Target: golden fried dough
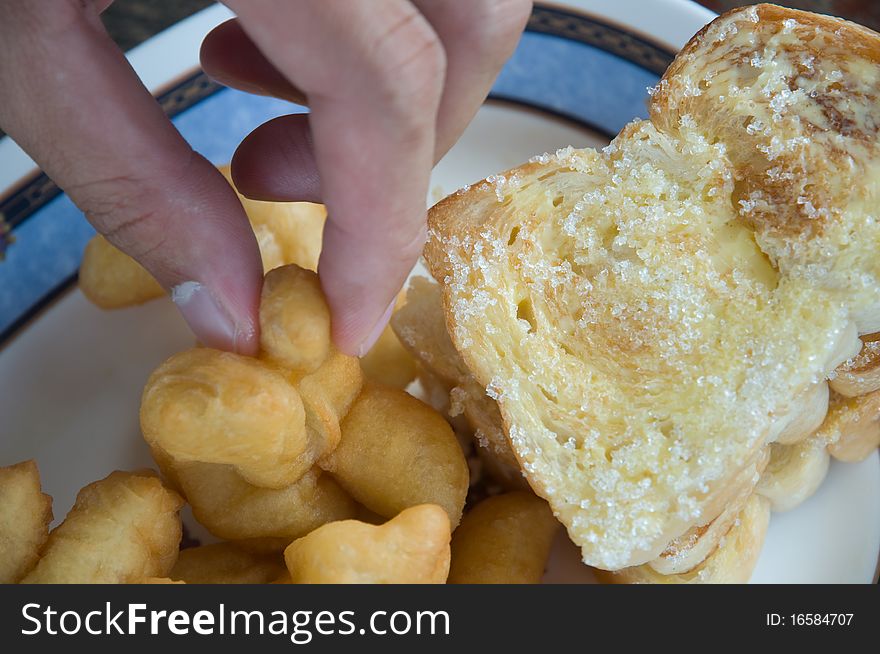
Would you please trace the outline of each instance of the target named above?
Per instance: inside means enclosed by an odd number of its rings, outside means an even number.
[[[192,584],[261,584],[270,582],[287,572],[280,554],[255,554],[244,550],[232,543],[217,543],[181,550],[169,575],[170,579]]]
[[[363,381],[363,372],[357,359],[342,353],[334,349],[326,360],[313,373],[301,376],[296,384],[302,398],[306,415],[306,425],[311,432],[315,451],[322,454],[335,449],[341,438],[340,422],[347,413],[362,387]]]
[[[285,551],[285,560],[293,583],[319,584],[324,583],[344,584],[444,583],[448,574],[450,559],[450,525],[446,511],[439,506],[427,504],[408,508],[383,525],[375,526],[353,520],[349,520],[328,524],[293,542]]]
[[[15,465],[0,468],[0,584],[16,583],[33,568],[48,537],[50,524],[52,520],[52,497],[42,493],[39,474],[36,464],[32,459]]]
[[[88,243],[85,249],[79,272],[79,288],[92,303],[103,309],[113,309],[140,304],[162,296],[165,292],[155,279],[136,261],[112,245],[102,235],[96,235]]]
[[[79,492],[75,504],[63,522],[51,532],[42,556],[34,569],[23,579],[21,583],[135,583],[149,577],[166,577],[176,560],[181,534],[181,525],[178,513],[184,501],[174,492],[164,487],[158,478],[151,473],[118,471],[85,487]]]
[[[251,539],[286,539],[288,543],[331,521],[346,519],[355,516],[356,504],[331,477],[316,470],[310,470],[292,485],[278,489],[261,488],[247,483],[231,466],[203,463],[183,463],[175,466],[174,472],[197,520],[216,536],[228,540]],[[262,544],[279,542],[262,540]]]
[[[251,200],[239,194],[239,198],[248,217],[260,250],[264,271],[268,271],[287,264],[294,264],[310,270],[316,270],[321,248],[323,226],[326,219],[326,211],[323,205],[304,202],[267,202]],[[103,236],[97,235],[86,245],[79,273],[79,285],[83,293],[92,302],[103,309],[115,309],[140,304],[162,296],[165,292],[155,279],[139,263],[110,244]],[[232,185],[228,166],[221,166],[220,171]]]
[[[337,448],[320,461],[320,465],[334,476],[352,497],[371,510],[387,518],[395,516],[407,507],[428,503],[440,505],[447,511],[452,525],[458,525],[469,483],[468,467],[461,448],[448,423],[432,408],[400,390],[367,383],[341,424],[342,438]]]
[[[249,199],[239,193],[239,198],[252,226],[260,247],[265,272],[280,266],[293,263],[310,270],[316,270],[321,249],[323,227],[326,217],[326,211],[323,205],[305,202],[269,202]],[[219,166],[220,171],[234,189],[229,166]]]
[[[400,343],[390,326],[386,326],[379,338],[367,354],[360,359],[365,375],[372,381],[404,390],[416,377],[416,362],[409,353]]]
[[[539,583],[544,571],[554,537],[560,527],[546,502],[533,494],[519,491],[499,495],[483,500],[465,515],[453,535],[451,546],[452,555],[448,583],[481,583],[530,584]]]
[[[262,356],[289,370],[305,373],[314,372],[327,359],[331,350],[330,313],[317,274],[294,265],[288,265],[271,271],[265,276],[260,307],[260,341]]]
[[[194,461],[233,465],[247,482],[270,488],[284,488],[298,479],[312,465],[315,455],[310,446],[302,401],[296,389],[283,374],[255,359],[207,348],[195,348],[173,356],[161,365],[149,378],[143,394],[140,414],[142,431],[149,445],[160,448],[177,463]]]

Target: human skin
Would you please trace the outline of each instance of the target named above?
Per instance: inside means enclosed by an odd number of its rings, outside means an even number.
[[[208,74],[222,83],[248,91],[308,102],[311,114],[277,118],[257,128],[240,146],[231,165],[235,184],[244,195],[257,199],[322,201],[329,209],[318,272],[331,310],[334,342],[344,353],[364,354],[387,322],[397,292],[420,253],[425,239],[425,200],[431,166],[456,141],[481,104],[501,66],[513,50],[530,12],[528,0],[476,0],[468,3],[437,0],[383,0],[380,12],[372,0],[227,0],[237,18],[216,28],[202,44],[202,63]],[[262,279],[259,250],[239,201],[217,170],[183,141],[102,27],[99,15],[113,0],[0,0],[0,41],[5,45],[0,64],[0,124],[65,191],[97,229],[114,245],[141,263],[173,297],[190,326],[204,345],[255,355],[259,340],[257,312]]]

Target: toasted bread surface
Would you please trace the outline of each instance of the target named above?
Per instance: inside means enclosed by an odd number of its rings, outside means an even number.
[[[767,5],[728,12],[695,36],[674,61],[651,96],[650,120],[633,122],[603,151],[565,149],[453,193],[430,211],[426,259],[433,276],[442,284],[448,334],[474,377],[498,403],[512,448],[534,491],[547,499],[590,565],[611,570],[650,562],[673,540],[720,515],[733,493],[728,484],[754,465],[804,409],[802,398],[860,350],[858,335],[880,331],[880,222],[874,217],[880,194],[880,159],[875,141],[880,120],[880,36],[852,23]]]

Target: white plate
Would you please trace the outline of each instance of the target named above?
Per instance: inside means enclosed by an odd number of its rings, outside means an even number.
[[[144,380],[165,357],[192,344],[192,336],[167,300],[116,312],[103,312],[90,305],[75,288],[64,289],[62,281],[75,270],[77,258],[91,231],[72,206],[62,197],[29,214],[13,231],[17,238],[0,268],[0,333],[37,309],[41,310],[0,347],[0,465],[36,457],[47,493],[53,494],[55,515],[63,518],[80,487],[115,470],[152,465],[138,429],[138,404]],[[536,153],[568,145],[599,145],[642,109],[645,86],[655,80],[664,45],[680,47],[712,14],[685,0],[583,0],[546,11],[543,24],[527,35],[496,86],[494,95],[512,102],[486,104],[461,140],[434,170],[433,196],[523,162]],[[875,454],[862,464],[833,464],[828,478],[816,495],[790,514],[774,515],[753,582],[870,582],[875,576],[880,541],[880,458]],[[198,102],[174,119],[180,131],[201,151],[217,163],[227,160],[239,139],[264,119],[293,109],[285,103],[223,91]],[[186,76],[196,63],[201,36],[230,14],[214,6],[145,43],[129,55],[136,69],[154,91]],[[558,583],[590,581],[571,543],[559,538],[545,580]],[[33,164],[7,139],[0,144],[0,189],[9,188],[28,174]],[[552,113],[572,117],[574,122],[554,117]]]

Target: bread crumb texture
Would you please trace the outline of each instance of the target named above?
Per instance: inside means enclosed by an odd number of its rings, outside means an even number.
[[[811,387],[824,383],[835,367],[859,354],[858,335],[880,330],[880,228],[878,224],[880,43],[875,33],[845,21],[764,5],[727,13],[709,25],[684,48],[651,95],[649,120],[630,123],[604,151],[564,149],[463,189],[432,208],[426,257],[434,277],[442,283],[450,336],[472,372],[501,409],[510,442],[531,486],[549,502],[590,565],[612,570],[644,563],[658,556],[670,541],[719,515],[732,492],[728,484],[751,468],[802,407]]]

